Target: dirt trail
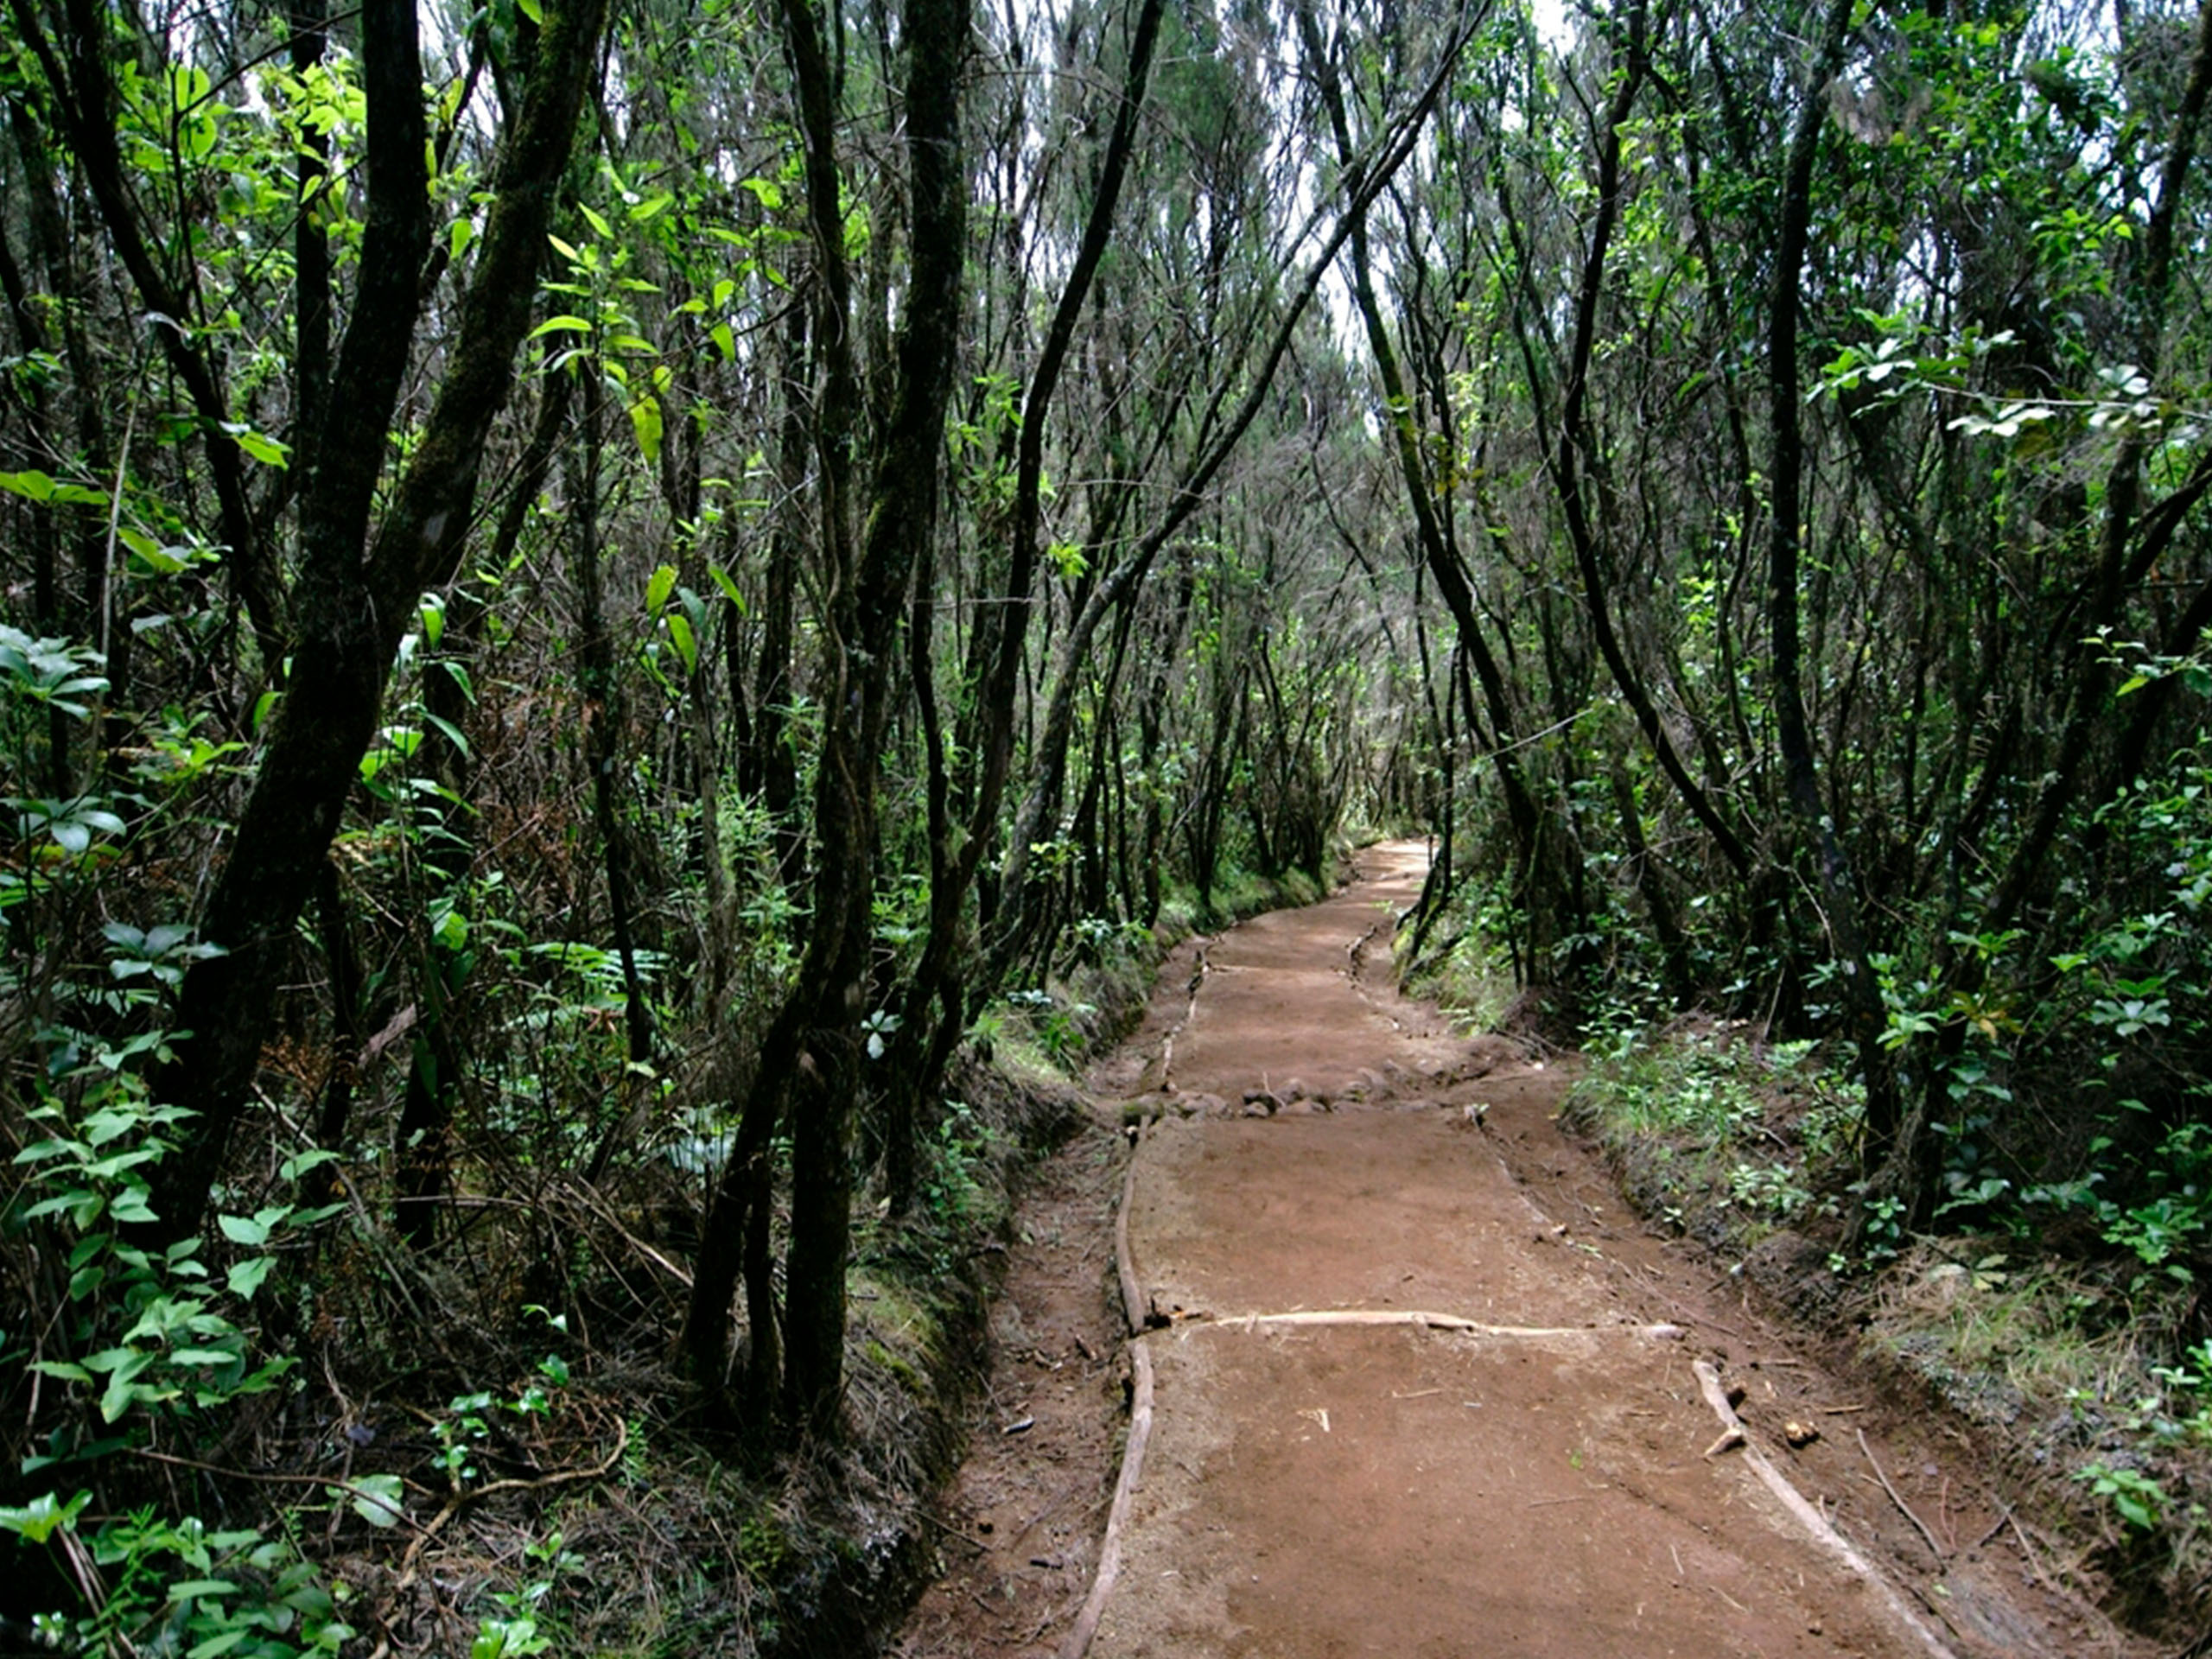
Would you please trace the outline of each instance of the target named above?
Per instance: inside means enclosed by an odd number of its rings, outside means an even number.
[[[1101,1659],[1336,1659],[1336,1656],[2065,1655],[2121,1649],[2010,1541],[1959,1449],[1910,1433],[1858,1446],[1868,1407],[1731,1303],[1711,1301],[1711,1272],[1630,1224],[1601,1173],[1551,1123],[1566,1078],[1495,1039],[1467,1040],[1389,984],[1391,926],[1418,893],[1424,852],[1407,842],[1369,849],[1357,883],[1317,906],[1267,915],[1184,953],[1138,1034],[1091,1079],[1101,1095],[1157,1100],[1164,1112],[1135,1151],[1128,1222],[1139,1298],[1158,1326],[1141,1338],[1152,1420],[1139,1478],[1119,1516],[1090,1654]],[[1113,1326],[1096,1324],[1110,1175],[1094,1135],[1052,1177],[1079,1190],[1024,1210],[1057,1243],[1018,1254],[1007,1300],[1020,1361],[1007,1365],[1002,1319],[998,1383],[947,1518],[948,1571],[897,1647],[906,1658],[1062,1654],[1094,1573],[1113,1469],[1102,1457],[1099,1405],[1114,1403]],[[1941,1532],[1941,1561],[1868,1471],[1877,1457],[1907,1504]],[[1713,1395],[1741,1389],[1748,1444],[1725,1446]],[[1821,1429],[1820,1441],[1792,1452],[1783,1428],[1793,1419]]]

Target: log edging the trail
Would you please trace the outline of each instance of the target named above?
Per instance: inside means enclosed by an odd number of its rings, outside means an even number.
[[[1127,1327],[1131,1336],[1141,1335],[1147,1327],[1148,1313],[1138,1280],[1129,1234],[1130,1220],[1142,1133],[1141,1127],[1134,1135],[1115,1224],[1115,1248],[1116,1268]]]
[[[1757,1446],[1745,1439],[1738,1452],[1761,1482],[1801,1525],[1814,1541],[1877,1593],[1895,1630],[1911,1637],[1935,1659],[1957,1659],[1957,1656],[1916,1614],[1888,1580],[1827,1521]],[[1725,1428],[1742,1433],[1742,1421],[1730,1404],[1716,1369],[1707,1360],[1697,1359],[1692,1365],[1705,1398]]]
[[[1129,1343],[1133,1376],[1132,1415],[1122,1464],[1101,1544],[1098,1570],[1083,1608],[1059,1652],[1059,1659],[1083,1659],[1094,1637],[1119,1571],[1122,1539],[1141,1471],[1152,1424],[1154,1399],[1154,1375],[1150,1352],[1142,1340],[1133,1338]]]
[[[1261,1327],[1413,1326],[1509,1339],[1543,1340],[1589,1339],[1624,1334],[1655,1340],[1680,1341],[1687,1335],[1682,1327],[1669,1323],[1546,1327],[1495,1325],[1448,1313],[1416,1310],[1346,1309],[1243,1314],[1180,1324],[1178,1328],[1185,1332],[1205,1329],[1249,1331]]]
[[[1076,1622],[1058,1651],[1058,1659],[1084,1659],[1118,1574],[1123,1535],[1142,1470],[1152,1424],[1154,1406],[1154,1370],[1150,1352],[1142,1339],[1149,1315],[1136,1273],[1128,1227],[1143,1133],[1141,1125],[1134,1131],[1115,1224],[1116,1263],[1127,1328],[1132,1376],[1131,1417],[1120,1471],[1101,1541],[1097,1573]]]

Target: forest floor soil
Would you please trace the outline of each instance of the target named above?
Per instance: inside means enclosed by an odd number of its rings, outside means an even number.
[[[1421,843],[1385,843],[1360,854],[1357,880],[1320,905],[1274,912],[1178,949],[1139,1031],[1091,1071],[1092,1122],[1039,1172],[1022,1203],[968,1459],[941,1503],[942,1571],[890,1649],[900,1659],[1039,1659],[1065,1654],[1096,1577],[1129,1424],[1133,1356],[1116,1266],[1116,1206],[1124,1197],[1152,1414],[1138,1479],[1121,1510],[1089,1653],[1104,1659],[1337,1659],[1337,1656],[1955,1656],[1966,1659],[2149,1655],[2066,1586],[2062,1549],[2003,1503],[1981,1448],[1948,1416],[1889,1398],[1852,1363],[1848,1344],[1772,1323],[1700,1249],[1641,1225],[1595,1154],[1556,1122],[1575,1062],[1496,1035],[1470,1036],[1392,987],[1389,945],[1426,868]],[[1735,1397],[1741,1424],[1717,1414],[1712,1394]],[[1132,1154],[1121,1129],[1146,1122]]]

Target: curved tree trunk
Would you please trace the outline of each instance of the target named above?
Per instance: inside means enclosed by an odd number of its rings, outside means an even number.
[[[182,988],[175,1058],[155,1081],[158,1096],[195,1112],[187,1140],[161,1167],[152,1198],[161,1236],[196,1231],[255,1073],[270,1017],[270,991],[373,734],[397,646],[421,592],[450,570],[466,538],[486,437],[512,385],[513,357],[528,324],[552,202],[596,57],[605,0],[552,0],[519,113],[504,146],[484,238],[435,405],[367,556],[362,556],[387,429],[416,324],[418,274],[429,236],[421,73],[412,8],[394,0],[372,0],[362,20],[368,97],[371,202],[359,285],[335,371],[321,458],[302,503],[296,653],[266,754],[200,922],[201,936],[227,953],[192,965]]]
[[[1898,1133],[1900,1109],[1896,1071],[1882,1042],[1885,1016],[1860,915],[1860,900],[1848,855],[1822,794],[1806,716],[1802,684],[1799,568],[1802,541],[1803,440],[1798,411],[1802,399],[1798,359],[1799,282],[1808,242],[1812,179],[1827,114],[1827,86],[1841,66],[1852,8],[1851,0],[1830,0],[1817,59],[1796,119],[1786,164],[1770,300],[1768,345],[1771,442],[1769,610],[1777,740],[1790,804],[1802,838],[1815,860],[1833,950],[1841,966],[1847,1035],[1856,1052],[1866,1093],[1866,1154],[1871,1161],[1885,1155]]]

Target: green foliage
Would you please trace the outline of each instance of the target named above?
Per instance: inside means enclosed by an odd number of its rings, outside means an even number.
[[[556,1651],[564,1634],[560,1621],[550,1616],[550,1599],[561,1575],[575,1572],[583,1565],[581,1556],[567,1548],[563,1532],[556,1528],[543,1538],[531,1541],[524,1549],[526,1569],[522,1581],[515,1590],[495,1592],[493,1598],[501,1611],[483,1619],[471,1644],[469,1659],[519,1659],[524,1656]]]
[[[2075,1478],[2088,1484],[2092,1495],[2107,1499],[2114,1510],[2127,1525],[2148,1532],[2158,1528],[2170,1503],[2165,1492],[2156,1482],[2136,1469],[2092,1461],[2075,1471]]]
[[[1001,1137],[963,1101],[947,1101],[937,1124],[922,1191],[925,1205],[936,1226],[958,1236],[988,1231],[1004,1214],[1004,1197],[994,1164],[1005,1154]]]
[[[168,1414],[210,1408],[273,1387],[296,1362],[288,1356],[254,1364],[242,1318],[276,1263],[272,1254],[239,1254],[228,1263],[218,1289],[197,1237],[179,1240],[158,1250],[133,1243],[126,1230],[156,1219],[147,1202],[152,1168],[174,1148],[169,1137],[181,1114],[148,1102],[139,1079],[97,1060],[65,1079],[84,1089],[76,1109],[54,1100],[29,1114],[48,1134],[19,1152],[15,1161],[29,1171],[16,1216],[19,1224],[46,1224],[68,1265],[67,1312],[56,1347],[74,1357],[41,1359],[35,1369],[95,1398],[100,1424],[112,1427],[137,1409]],[[219,1217],[226,1240],[245,1251],[262,1251],[281,1233],[308,1227],[337,1213],[338,1205],[308,1210],[279,1203],[251,1215]],[[281,1178],[294,1181],[331,1156],[314,1152],[286,1161]],[[159,1055],[164,1047],[158,1040],[142,1052]]]
[[[99,1605],[82,1616],[41,1615],[41,1630],[84,1651],[179,1655],[195,1659],[236,1654],[243,1659],[303,1659],[337,1653],[356,1633],[340,1619],[335,1600],[289,1535],[271,1536],[256,1529],[212,1529],[196,1517],[169,1522],[147,1509],[110,1519],[89,1534],[80,1534],[76,1520],[91,1495],[81,1492],[60,1511],[47,1510],[35,1525],[21,1522],[22,1511],[0,1510],[0,1529],[62,1551],[87,1569],[79,1581],[105,1586]]]
[[[1008,992],[1003,1000],[1006,1005],[1021,1017],[1027,1035],[1051,1066],[1071,1074],[1080,1062],[1086,1035],[1084,1021],[1097,1012],[1095,1006],[1039,987]]]
[[[67,1385],[75,1413],[52,1424],[46,1451],[26,1460],[25,1473],[44,1479],[143,1442],[150,1419],[192,1428],[242,1398],[273,1389],[297,1363],[290,1355],[256,1360],[248,1322],[288,1237],[337,1213],[283,1202],[218,1218],[219,1233],[235,1251],[217,1281],[197,1236],[157,1249],[135,1243],[130,1229],[153,1221],[149,1185],[182,1115],[151,1103],[130,1064],[165,1054],[158,1032],[125,1054],[101,1047],[87,1065],[55,1068],[57,1093],[28,1115],[45,1133],[16,1157],[26,1177],[7,1217],[8,1230],[41,1236],[69,1268],[65,1298],[47,1333],[36,1372]],[[52,1487],[24,1506],[0,1512],[0,1528],[101,1569],[73,1575],[99,1598],[77,1615],[54,1620],[79,1641],[137,1651],[236,1653],[269,1659],[334,1651],[349,1635],[319,1576],[289,1539],[251,1529],[212,1531],[194,1517],[171,1522],[149,1509],[108,1520],[80,1539],[77,1522],[90,1497],[81,1491],[65,1502]],[[190,950],[181,930],[118,930],[110,936],[137,954],[116,958],[120,978],[130,979]],[[331,1155],[316,1152],[286,1160],[279,1179],[294,1184]],[[392,1493],[342,1488],[356,1503],[397,1497]]]
[[[1725,1027],[1652,1031],[1623,1020],[1567,1098],[1565,1121],[1599,1137],[1623,1175],[1631,1199],[1654,1218],[1731,1249],[1749,1247],[1777,1227],[1832,1227],[1840,1211],[1840,1187],[1864,1103],[1853,1086],[1825,1070],[1813,1044],[1799,1043],[1763,1048]],[[1861,1260],[1878,1262],[1894,1259],[1903,1243],[1898,1205],[1880,1200]],[[1855,1264],[1839,1255],[1831,1264],[1840,1272]]]

